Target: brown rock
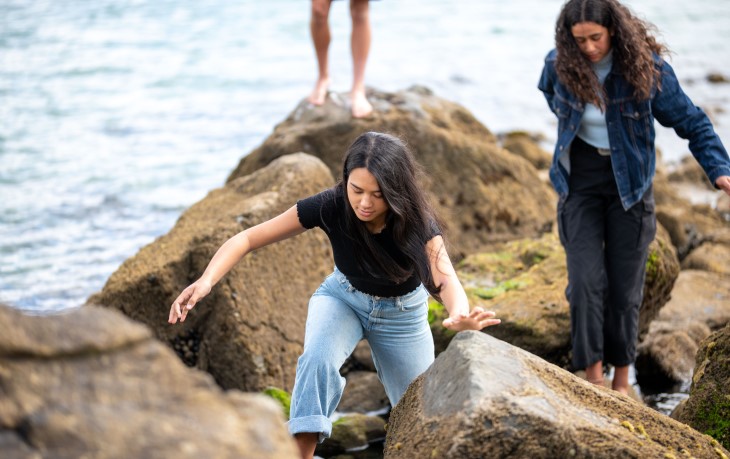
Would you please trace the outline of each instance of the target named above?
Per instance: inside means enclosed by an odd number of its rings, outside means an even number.
[[[537,169],[547,169],[551,166],[552,155],[540,147],[537,141],[528,133],[520,131],[515,131],[507,134],[502,140],[502,146],[511,153],[519,156],[525,159],[529,162]]]
[[[367,340],[364,339],[359,342],[354,351],[351,357],[354,361],[358,367],[368,371],[376,371],[374,363],[370,346]]]
[[[726,275],[694,270],[682,270],[673,288],[671,300],[663,307],[655,321],[651,323],[647,334],[637,349],[636,369],[638,382],[643,386],[652,386],[660,390],[678,383],[689,381],[695,361],[695,357],[700,341],[715,330],[730,322],[730,284]]]
[[[333,179],[322,162],[310,155],[297,154],[284,157],[250,175],[229,182],[225,187],[215,190],[184,213],[170,232],[143,248],[112,275],[101,292],[90,298],[90,302],[116,308],[133,318],[149,325],[157,337],[170,344],[186,363],[210,372],[221,386],[257,392],[271,386],[292,390],[297,357],[301,354],[308,299],[332,268],[331,246],[322,231],[312,231],[254,252],[242,260],[191,313],[183,324],[171,325],[167,323],[170,306],[182,289],[200,276],[215,252],[223,242],[240,231],[276,216],[290,207],[299,199],[323,190],[333,184]]]
[[[356,137],[366,131],[376,131],[392,133],[405,139],[432,179],[428,187],[434,197],[433,201],[439,213],[452,229],[448,235],[451,242],[450,254],[456,258],[481,249],[488,243],[537,235],[549,229],[553,223],[556,198],[551,186],[540,180],[535,169],[525,160],[509,153],[498,146],[495,136],[463,107],[433,95],[427,88],[414,87],[397,93],[370,92],[369,98],[375,107],[373,115],[365,119],[352,119],[348,109],[336,103],[337,97],[330,97],[323,106],[313,107],[303,101],[287,119],[278,125],[261,146],[243,158],[228,180],[248,174],[282,155],[302,151],[319,157],[327,164],[335,178],[340,177],[342,160],[345,150]]]
[[[153,339],[150,330],[109,309],[88,306],[57,316],[38,317],[26,316],[15,310],[0,305],[0,414],[0,441],[2,457],[13,458],[124,458],[128,457],[183,458],[296,458],[296,446],[286,430],[280,408],[266,397],[234,391],[222,392],[209,375],[185,367],[169,348]]]
[[[569,306],[564,294],[567,283],[567,275],[564,250],[555,234],[548,234],[539,239],[526,239],[503,244],[496,250],[472,255],[463,260],[456,268],[469,296],[471,305],[494,311],[503,320],[500,325],[487,328],[485,332],[535,354],[551,362],[566,368],[570,367],[570,317]],[[639,331],[640,337],[648,330],[649,324],[668,300],[675,280],[679,272],[679,265],[666,233],[660,226],[656,238],[651,244],[644,289],[644,300],[641,308]],[[439,353],[444,349],[453,335],[440,325],[441,320],[435,320],[432,326]]]
[[[333,423],[332,435],[322,443],[318,445],[315,451],[315,455],[327,457],[347,451],[362,450],[372,443],[378,442],[382,442],[385,437],[385,422],[382,418],[375,416],[370,416],[356,413],[344,416]]]
[[[697,161],[691,156],[685,156],[681,161],[677,168],[668,174],[667,179],[674,184],[686,182],[702,187],[707,190],[715,191],[716,190],[707,177],[704,171]]]
[[[390,405],[384,388],[376,372],[362,371],[353,371],[348,373],[346,378],[347,382],[345,389],[337,409],[338,412],[354,412],[358,413],[387,412]]]
[[[714,72],[707,75],[707,80],[712,83],[725,83],[730,82],[730,79],[726,76],[720,73]]]
[[[604,458],[638,458],[688,455],[707,458],[730,454],[710,437],[632,400],[628,397],[593,385],[520,349],[482,333],[469,331],[460,333],[427,371],[413,382],[390,416],[385,448],[385,459],[438,458],[556,458],[581,457]]]
[[[690,253],[682,262],[682,269],[690,269],[707,271],[724,275],[730,280],[730,244],[709,242],[706,242]]]
[[[677,251],[680,262],[693,250],[707,241],[715,241],[727,239],[730,228],[719,212],[713,209],[708,205],[693,205],[688,201],[680,196],[675,185],[671,184],[663,175],[658,174],[654,181],[654,191],[656,202],[657,220],[668,230],[672,243]]]

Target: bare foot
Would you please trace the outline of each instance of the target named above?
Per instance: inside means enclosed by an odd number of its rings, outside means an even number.
[[[352,116],[355,118],[362,118],[367,116],[372,113],[373,109],[372,105],[370,104],[365,95],[364,91],[352,91],[351,95],[352,111]]]
[[[323,105],[326,99],[329,86],[330,82],[329,78],[320,78],[316,83],[314,88],[307,100],[314,105],[319,106]]]
[[[613,390],[620,393],[624,395],[628,395],[629,394],[629,390],[628,387],[613,387]]]

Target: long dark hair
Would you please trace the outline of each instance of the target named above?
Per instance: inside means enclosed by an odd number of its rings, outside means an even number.
[[[374,241],[364,222],[359,219],[350,205],[346,205],[345,218],[345,229],[352,239],[358,262],[363,270],[375,277],[385,277],[397,283],[402,283],[415,273],[430,293],[437,296],[441,288],[434,284],[425,243],[432,238],[434,226],[440,224],[421,183],[424,173],[403,141],[392,135],[374,132],[368,132],[356,138],[347,150],[344,161],[342,178],[339,185],[346,199],[348,181],[351,171],[358,168],[366,168],[376,179],[383,197],[389,209],[386,215],[386,225],[392,233],[394,241],[408,260],[408,267],[401,266]]]
[[[613,51],[613,65],[634,89],[633,97],[637,100],[645,100],[650,99],[654,85],[660,90],[660,70],[654,65],[653,52],[660,56],[669,50],[658,42],[652,33],[656,31],[656,26],[637,17],[625,6],[616,0],[569,0],[563,7],[556,24],[555,36],[557,55],[555,66],[560,81],[584,103],[589,102],[605,110],[605,95],[589,62],[582,54],[572,34],[572,27],[579,22],[592,22],[607,28],[611,34],[611,47]]]

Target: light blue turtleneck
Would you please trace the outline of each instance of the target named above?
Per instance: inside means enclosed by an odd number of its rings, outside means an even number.
[[[609,149],[610,147],[605,115],[598,106],[587,102],[585,109],[577,135],[587,143],[597,148],[604,149]],[[613,63],[611,50],[603,59],[596,63],[592,64],[593,69],[597,76],[600,84],[603,85],[605,80],[611,69]]]

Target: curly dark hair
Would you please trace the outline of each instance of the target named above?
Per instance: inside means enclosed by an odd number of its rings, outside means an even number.
[[[657,41],[654,35],[657,29],[654,25],[635,16],[631,10],[616,0],[569,0],[564,4],[556,24],[555,37],[557,53],[555,67],[560,81],[584,103],[591,103],[605,110],[605,93],[601,87],[588,59],[583,56],[572,34],[572,28],[575,24],[583,22],[593,22],[606,28],[612,33],[611,46],[613,53],[613,67],[633,86],[635,100],[645,100],[650,98],[654,86],[660,89],[660,71],[654,64],[653,54],[662,55],[668,53],[668,48]]]

